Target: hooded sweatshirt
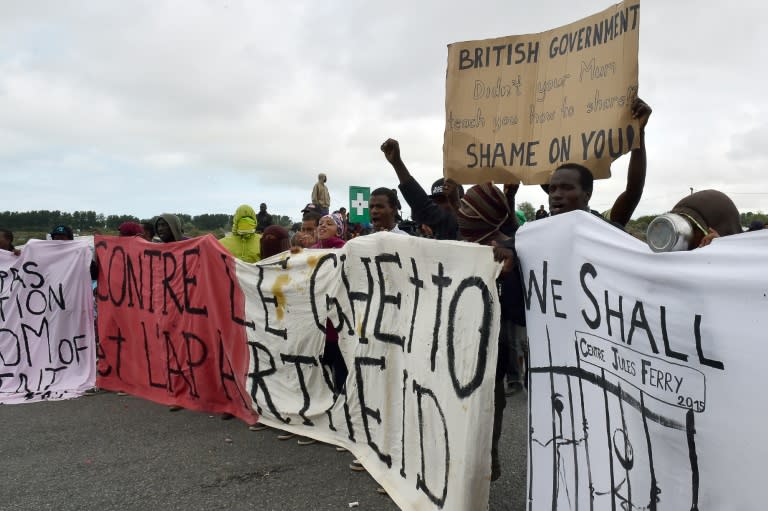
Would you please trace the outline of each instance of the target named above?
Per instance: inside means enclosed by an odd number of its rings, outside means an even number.
[[[224,248],[228,250],[233,256],[245,262],[252,263],[258,262],[261,258],[260,249],[261,235],[256,233],[255,229],[257,225],[256,214],[253,208],[248,205],[240,205],[234,214],[232,230],[232,236],[221,239],[220,242]],[[245,219],[242,225],[238,226]],[[241,228],[246,226],[246,230]]]
[[[162,218],[169,226],[174,238],[174,241],[180,241],[189,238],[183,236],[183,232],[182,225],[180,219],[176,215],[167,213],[163,213],[155,219],[155,232],[157,232],[157,221]]]

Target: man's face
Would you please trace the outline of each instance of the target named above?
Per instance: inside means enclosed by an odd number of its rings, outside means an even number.
[[[317,241],[317,222],[314,220],[304,220],[302,223],[301,229],[297,235],[300,241],[300,245],[306,248],[316,243]]]
[[[391,230],[395,224],[395,209],[390,206],[387,197],[383,195],[372,195],[369,200],[369,207],[371,222],[373,225],[375,231],[386,230]]]
[[[454,180],[450,179],[445,179],[443,186],[443,194],[448,201],[455,202],[459,200],[459,186]]]
[[[11,245],[10,240],[9,240],[4,232],[0,232],[0,250],[3,250],[10,251],[10,247]]]
[[[157,220],[156,227],[156,235],[160,238],[162,242],[166,243],[175,241],[173,233],[168,223],[162,218]]]
[[[549,185],[549,207],[551,216],[575,210],[588,210],[588,203],[591,194],[583,190],[579,178],[579,174],[577,170],[568,168],[558,170],[552,175]]]
[[[55,234],[51,236],[51,240],[67,241],[71,239],[65,234]]]
[[[262,212],[266,212],[267,208],[266,204],[262,203],[261,205],[260,203],[260,211]]]

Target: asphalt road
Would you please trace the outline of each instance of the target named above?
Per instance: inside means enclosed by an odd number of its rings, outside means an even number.
[[[0,510],[172,510],[197,511],[218,509],[241,510],[350,510],[349,503],[358,502],[360,510],[394,510],[398,508],[387,496],[376,493],[377,484],[369,475],[348,470],[352,455],[325,444],[299,446],[295,440],[279,441],[275,430],[252,432],[239,419],[225,421],[216,416],[189,411],[169,412],[167,407],[137,398],[104,393],[67,401],[0,406]],[[520,393],[508,399],[502,442],[502,477],[491,485],[490,510],[524,510],[526,477],[526,394]]]

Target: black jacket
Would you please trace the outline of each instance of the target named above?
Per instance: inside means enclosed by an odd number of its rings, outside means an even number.
[[[413,220],[420,224],[427,224],[432,230],[436,239],[441,240],[455,240],[460,239],[456,214],[441,207],[427,195],[425,191],[412,176],[409,180],[399,185],[399,188],[404,198],[411,208]]]

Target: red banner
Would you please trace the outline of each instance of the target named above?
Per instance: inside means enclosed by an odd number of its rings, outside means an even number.
[[[230,413],[252,424],[258,419],[244,385],[249,368],[249,355],[245,329],[243,324],[244,298],[235,274],[235,260],[211,235],[190,240],[166,244],[149,243],[138,237],[97,236],[95,242],[99,273],[96,301],[98,313],[98,367],[97,386],[109,390],[122,391],[163,404],[178,405],[194,410],[216,413]]]

